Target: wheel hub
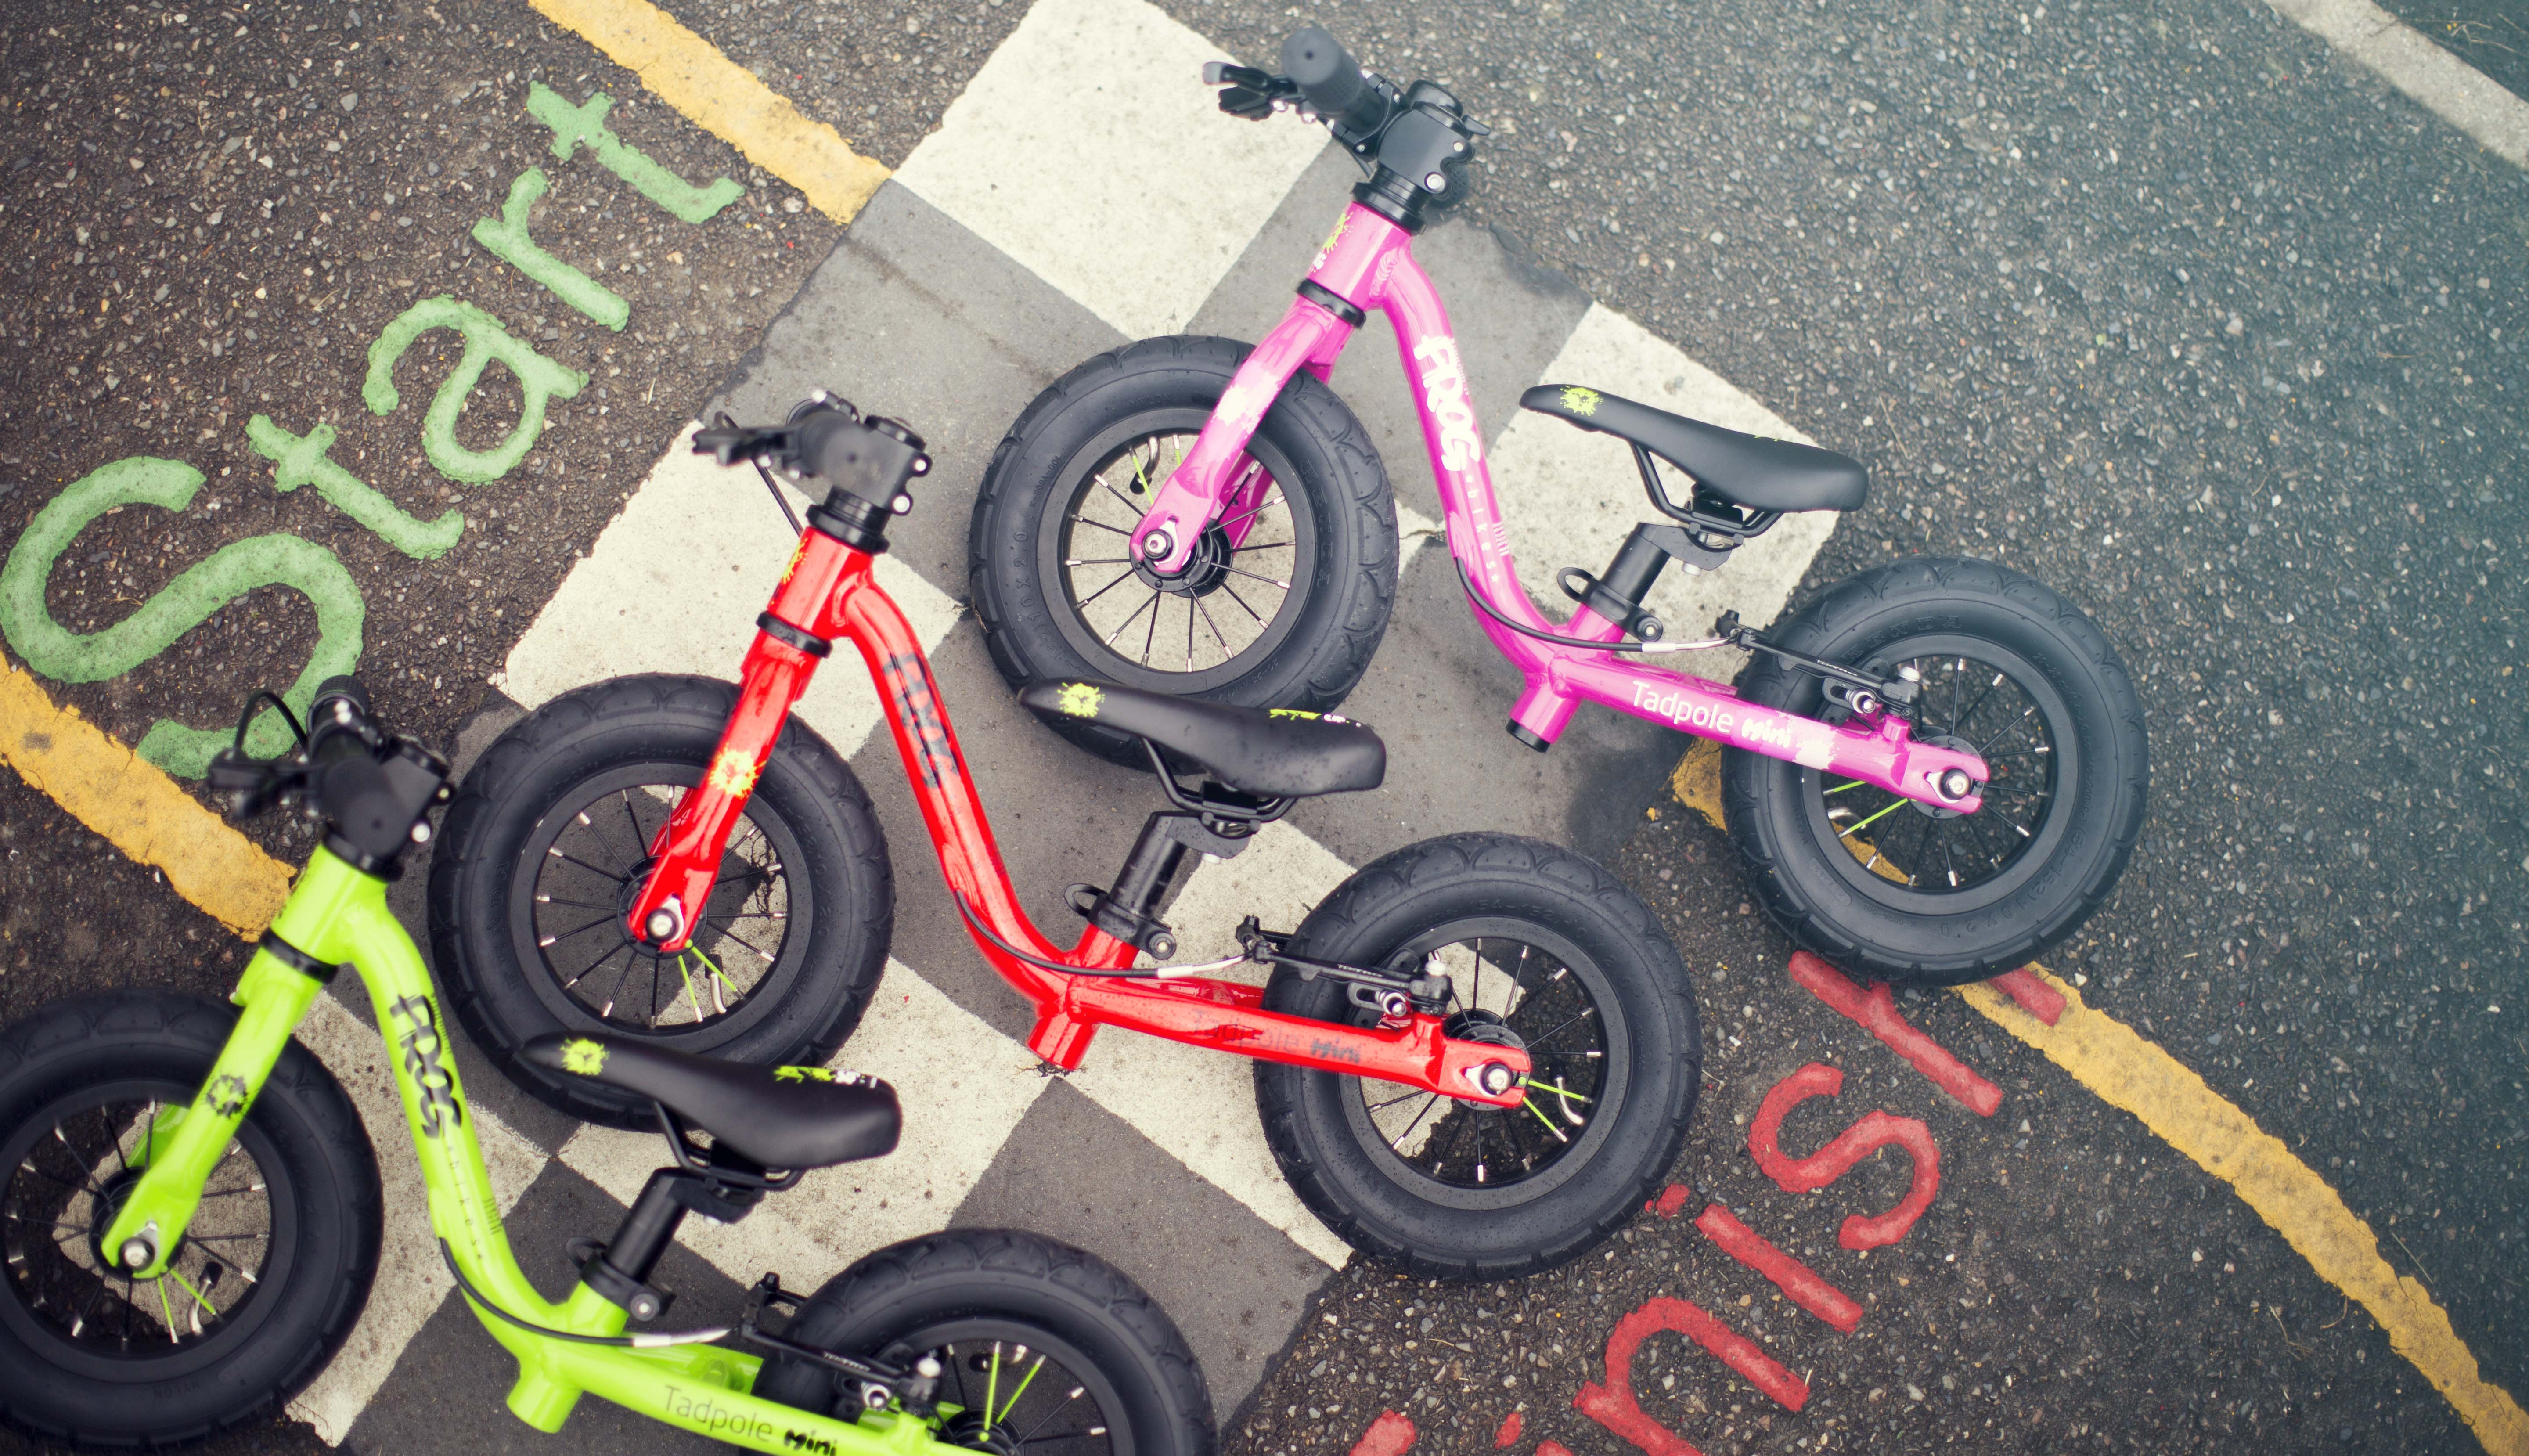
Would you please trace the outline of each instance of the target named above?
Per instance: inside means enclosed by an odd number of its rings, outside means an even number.
[[[102,1241],[141,1177],[143,1169],[124,1168],[106,1177],[100,1184],[93,1205],[94,1213],[92,1226],[86,1231],[85,1246],[102,1270],[120,1270],[123,1266],[118,1254],[105,1248]]]
[[[1918,734],[1912,738],[1913,743],[1968,754],[1977,754],[1976,745],[1963,737],[1953,734]],[[1952,819],[1964,817],[1964,811],[1936,805],[1919,799],[1909,799],[1909,806],[1917,813],[1936,819]]]
[[[1496,1013],[1479,1008],[1465,1008],[1449,1015],[1442,1023],[1443,1034],[1449,1038],[1526,1052],[1524,1041]],[[1477,1111],[1501,1111],[1509,1109],[1477,1103],[1474,1106]]]
[[[1235,552],[1224,528],[1215,523],[1199,536],[1185,569],[1173,575],[1160,573],[1148,561],[1136,556],[1131,566],[1142,583],[1154,590],[1177,596],[1206,597],[1218,590],[1229,573],[1229,566]]]
[[[945,1443],[971,1450],[994,1453],[997,1456],[1021,1456],[1021,1447],[1016,1434],[1004,1427],[988,1425],[981,1413],[966,1410],[944,1424],[941,1433]]]

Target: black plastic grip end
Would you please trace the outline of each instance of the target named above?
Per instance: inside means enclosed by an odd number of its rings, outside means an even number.
[[[1359,64],[1331,34],[1321,27],[1308,27],[1287,37],[1281,49],[1280,63],[1283,74],[1296,83],[1318,114],[1356,134],[1374,131],[1386,118],[1387,102],[1365,78]]]

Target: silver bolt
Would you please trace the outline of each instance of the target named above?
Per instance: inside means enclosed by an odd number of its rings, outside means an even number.
[[[1426,189],[1436,192],[1444,189],[1446,186],[1446,179],[1442,173],[1436,170],[1426,175],[1424,184]]]
[[[136,1236],[126,1241],[121,1250],[121,1262],[125,1269],[135,1271],[144,1268],[154,1260],[154,1250],[147,1239]]]
[[[409,834],[411,841],[416,844],[426,844],[431,836],[431,829],[427,821],[416,821],[411,827]]]
[[[1143,540],[1143,554],[1146,560],[1155,562],[1163,560],[1173,552],[1173,539],[1165,529],[1153,530]]]
[[[1919,669],[1910,664],[1900,666],[1897,670],[1897,674],[1901,679],[1910,682],[1919,682],[1921,678],[1921,674]]]
[[[1964,770],[1954,768],[1941,775],[1939,788],[1946,797],[1956,799],[1965,797],[1972,785],[1972,782]]]
[[[678,928],[678,916],[668,907],[662,906],[652,912],[645,922],[645,928],[651,940],[663,944],[673,937]]]
[[[1874,695],[1866,691],[1856,691],[1852,698],[1852,704],[1855,711],[1865,716],[1877,711],[1880,705]]]
[[[1172,935],[1161,934],[1151,937],[1149,948],[1152,954],[1159,958],[1164,959],[1175,954],[1177,946]]]
[[[1511,1085],[1515,1075],[1511,1068],[1501,1062],[1487,1062],[1480,1072],[1480,1083],[1487,1094],[1497,1096],[1506,1092]]]

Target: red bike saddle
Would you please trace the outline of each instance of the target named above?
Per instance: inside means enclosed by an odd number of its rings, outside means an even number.
[[[1857,460],[1824,449],[1742,433],[1668,412],[1581,386],[1543,385],[1527,390],[1520,401],[1522,407],[1561,418],[1585,429],[1607,433],[1640,446],[1690,474],[1700,486],[1734,504],[1761,512],[1849,511],[1862,506],[1868,491],[1867,469]]]
[[[628,1039],[583,1034],[546,1034],[525,1042],[519,1055],[531,1064],[612,1086],[658,1103],[727,1149],[768,1169],[806,1169],[882,1157],[895,1149],[901,1126],[900,1106],[892,1089],[876,1078],[814,1067],[750,1065],[702,1057]]]
[[[1384,779],[1384,744],[1370,728],[1335,716],[1211,703],[1104,682],[1076,679],[1049,679],[1032,683],[1018,693],[1021,704],[1042,718],[1087,720],[1134,736],[1201,767],[1226,788],[1265,798],[1292,798],[1376,788]]]

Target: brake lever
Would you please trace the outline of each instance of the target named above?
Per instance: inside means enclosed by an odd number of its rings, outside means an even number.
[[[1261,120],[1294,103],[1300,94],[1299,86],[1287,78],[1274,76],[1259,69],[1222,62],[1206,62],[1202,73],[1204,83],[1223,88],[1217,100],[1220,111],[1246,120]]]

